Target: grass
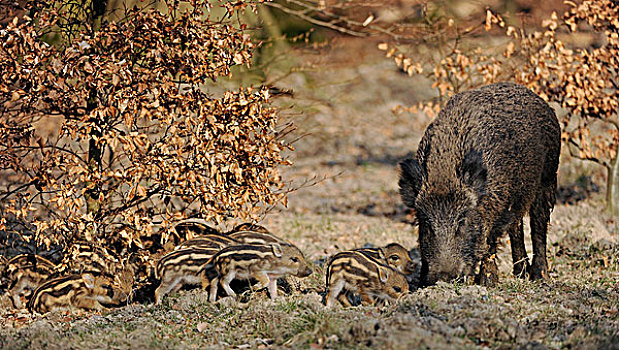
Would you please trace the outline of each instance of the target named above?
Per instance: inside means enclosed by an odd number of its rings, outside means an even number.
[[[214,304],[208,302],[206,293],[196,290],[172,296],[158,306],[136,304],[108,311],[98,315],[58,311],[26,320],[11,327],[10,318],[5,318],[0,333],[0,347],[9,349],[44,348],[65,348],[67,344],[76,349],[121,348],[166,348],[170,349],[235,347],[240,348],[274,347],[279,348],[328,348],[341,349],[430,347],[435,348],[504,348],[545,346],[551,348],[611,348],[617,343],[619,327],[619,293],[617,289],[619,270],[616,263],[603,269],[593,261],[615,251],[590,249],[590,245],[570,247],[575,253],[553,258],[553,279],[537,282],[515,278],[503,271],[500,284],[492,288],[454,283],[440,283],[431,287],[417,290],[393,305],[380,307],[324,308],[320,295],[313,293],[282,297],[274,301],[255,295],[245,304],[228,297]],[[316,273],[304,283],[309,287],[320,289],[324,283],[319,267],[315,265]],[[337,236],[340,223],[335,218],[329,235]],[[291,225],[298,218],[291,217]]]

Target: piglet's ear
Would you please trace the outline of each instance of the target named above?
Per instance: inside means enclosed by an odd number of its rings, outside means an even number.
[[[416,159],[411,158],[405,160],[400,163],[400,176],[399,180],[400,194],[404,203],[409,207],[414,208],[416,198],[421,188],[424,177],[424,172],[422,167]]]
[[[95,285],[95,279],[93,275],[89,273],[85,273],[83,274],[82,275],[82,279],[88,289],[94,289]]]
[[[281,247],[278,243],[272,243],[271,246],[274,256],[279,258],[280,257],[282,256],[282,252]]]
[[[378,248],[378,253],[379,257],[381,260],[385,260],[386,262],[386,258],[387,259],[384,251],[383,248]]]
[[[471,194],[477,199],[480,196],[484,195],[485,193],[487,181],[487,169],[484,163],[482,153],[478,151],[470,151],[465,157],[458,175],[461,179],[463,184],[469,188],[472,192]]]
[[[385,283],[387,282],[389,275],[389,271],[386,269],[379,268],[378,271],[378,275],[380,282],[384,284]]]

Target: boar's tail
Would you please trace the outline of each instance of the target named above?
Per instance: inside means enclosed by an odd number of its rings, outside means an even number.
[[[423,169],[416,159],[411,158],[400,162],[400,169],[401,167],[399,183],[400,194],[404,203],[409,207],[414,208],[415,206],[415,200],[420,190],[423,179]]]

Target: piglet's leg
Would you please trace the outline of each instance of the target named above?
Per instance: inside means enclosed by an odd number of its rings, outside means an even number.
[[[260,289],[266,287],[268,289],[271,299],[275,299],[277,296],[277,279],[271,279],[267,273],[263,272],[256,272],[252,273],[252,277],[258,281],[257,286],[256,284],[256,289]]]
[[[344,281],[338,281],[334,283],[330,283],[327,287],[327,293],[325,299],[325,303],[327,307],[330,307],[334,305],[336,299],[340,294],[341,293],[344,286]]]
[[[21,300],[21,295],[24,289],[21,285],[23,283],[19,283],[11,289],[9,293],[12,297],[13,303],[16,308],[20,309],[24,306]]]
[[[221,284],[224,289],[229,296],[236,296],[236,294],[233,289],[229,285],[232,280],[234,280],[235,276],[235,272],[231,270],[228,274],[224,275],[221,279]]]
[[[210,290],[209,297],[209,301],[214,302],[217,300],[217,293],[219,281],[219,277],[215,277],[210,283]]]
[[[343,306],[347,307],[351,307],[353,306],[349,299],[349,294],[351,293],[348,293],[344,291],[345,292],[340,293],[337,299]]]
[[[360,294],[360,296],[362,300],[362,305],[366,306],[373,305],[375,301],[374,300],[372,296],[367,292],[365,291],[361,291]]]
[[[37,284],[28,277],[21,277],[18,281],[11,289],[9,293],[11,296],[15,307],[19,309],[24,306],[21,300],[21,296],[27,292],[26,295],[31,295],[35,288],[36,288]]]
[[[269,281],[267,286],[269,291],[270,296],[273,300],[277,298],[278,289],[277,288],[277,279],[274,278]]]
[[[81,294],[77,294],[71,301],[71,306],[82,309],[102,311],[104,308],[95,298],[87,295]]]
[[[494,286],[498,281],[498,270],[496,262],[496,256],[494,253],[492,256],[482,261],[479,275],[476,278],[476,283],[485,286]]]
[[[181,278],[177,278],[170,280],[170,278],[162,277],[160,285],[155,292],[155,296],[156,304],[160,304],[163,297],[176,289],[176,290],[180,289],[181,283]]]
[[[269,283],[270,283],[270,279],[267,273],[263,272],[254,272],[251,276],[259,282],[256,285],[256,289],[261,289],[267,287],[268,287]]]

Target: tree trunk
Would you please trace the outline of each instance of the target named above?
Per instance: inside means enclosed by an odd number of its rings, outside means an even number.
[[[618,149],[618,156],[617,154],[613,160],[612,158],[610,162],[610,166],[608,169],[607,192],[607,204],[608,210],[611,214],[615,216],[619,216],[619,146]]]
[[[101,162],[103,150],[97,141],[102,135],[100,131],[93,127],[90,133],[91,137],[89,140],[88,157],[88,167],[90,174],[96,173],[101,171]],[[96,217],[100,210],[100,203],[99,199],[101,191],[100,185],[92,182],[87,183],[88,188],[84,194],[87,207],[87,213],[92,214],[93,218]],[[108,0],[93,0],[91,4],[91,24],[94,31],[99,29],[108,4]],[[91,89],[87,103],[87,111],[92,112],[98,107],[97,92],[95,89]]]
[[[101,137],[101,132],[93,127],[90,132],[91,138],[89,139],[88,158],[88,169],[90,174],[92,174],[100,171],[101,169],[102,150],[95,140]],[[92,214],[93,217],[96,217],[100,209],[99,199],[100,191],[99,185],[89,181],[87,184],[88,189],[84,192],[87,208],[87,213]],[[89,94],[89,98],[87,102],[87,110],[92,111],[97,107],[96,90],[92,89]]]

